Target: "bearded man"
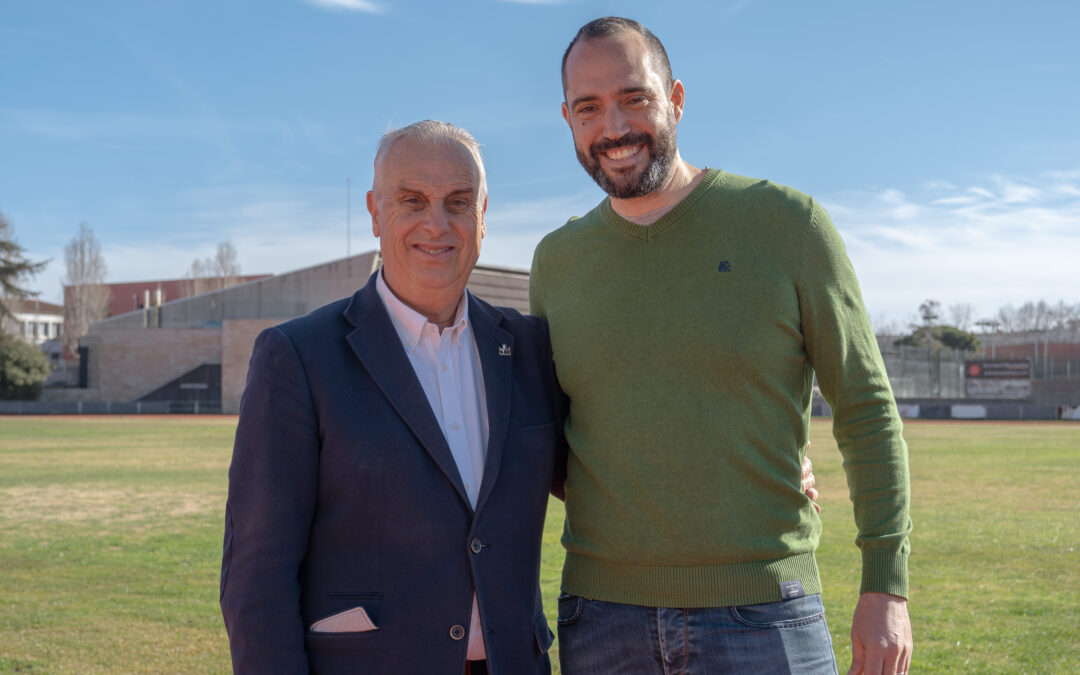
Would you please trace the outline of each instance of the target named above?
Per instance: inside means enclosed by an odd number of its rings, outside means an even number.
[[[806,444],[815,376],[833,411],[833,431],[844,458],[862,555],[861,593],[852,625],[852,672],[901,675],[909,669],[912,645],[906,602],[910,521],[907,449],[886,372],[843,243],[825,211],[809,196],[773,183],[691,165],[679,153],[675,132],[686,102],[684,86],[673,75],[661,41],[636,21],[607,16],[584,25],[563,55],[564,111],[581,165],[609,195],[598,207],[545,237],[534,254],[530,293],[533,313],[548,320],[558,378],[571,403],[564,433],[570,445],[566,484],[565,562],[559,606],[559,641],[562,673],[837,673],[825,618],[815,554],[822,523],[802,488],[799,468]]]

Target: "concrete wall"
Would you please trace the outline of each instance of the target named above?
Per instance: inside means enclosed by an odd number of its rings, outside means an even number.
[[[221,364],[222,412],[238,412],[255,336],[265,328],[305,314],[328,303],[347,297],[363,286],[380,262],[377,251],[371,252],[171,302],[94,323],[80,344],[89,347],[88,388],[48,397],[56,401],[134,401],[203,364]],[[470,292],[494,304],[513,307],[523,312],[528,312],[528,277],[524,271],[480,266],[473,271],[468,284]]]
[[[84,337],[80,343],[89,348],[88,388],[96,391],[95,400],[133,401],[201,365],[221,363],[222,351],[221,328],[195,329],[172,329],[111,331],[108,335],[92,334]]]
[[[282,322],[275,319],[250,319],[246,320],[228,320],[223,323],[222,338],[222,399],[221,404],[223,413],[237,413],[246,381],[249,363],[255,339],[261,330]]]

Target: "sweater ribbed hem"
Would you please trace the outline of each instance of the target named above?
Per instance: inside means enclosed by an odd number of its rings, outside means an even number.
[[[862,548],[862,568],[861,593],[874,592],[887,593],[907,598],[909,590],[908,585],[908,554],[905,546],[903,550],[876,548]]]
[[[563,570],[562,591],[592,599],[643,606],[693,608],[757,604],[782,600],[780,582],[799,581],[807,595],[822,592],[814,554],[808,553],[776,560],[701,566],[655,566],[628,564],[576,555],[568,552]]]

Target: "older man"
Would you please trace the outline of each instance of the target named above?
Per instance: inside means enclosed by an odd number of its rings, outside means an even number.
[[[464,290],[485,233],[486,182],[477,142],[465,131],[444,123],[424,121],[386,134],[376,153],[373,190],[366,197],[384,266],[355,295],[263,332],[256,341],[240,414],[230,475],[220,598],[236,672],[417,673],[548,673],[551,634],[543,613],[538,584],[542,526],[554,468],[560,461],[562,415],[544,322],[491,306]]]
[[[814,374],[834,411],[834,434],[843,453],[862,554],[861,594],[853,620],[852,672],[904,674],[913,646],[906,606],[909,529],[907,451],[885,370],[842,241],[820,204],[790,188],[689,164],[680,157],[675,135],[686,97],[659,39],[635,21],[608,16],[582,27],[563,58],[564,113],[581,164],[609,196],[597,208],[547,236],[535,252],[531,282],[532,312],[548,320],[559,381],[571,400],[566,435],[571,447],[566,486],[565,563],[559,609],[560,658],[565,675],[605,673],[835,673],[837,668],[824,618],[815,555],[822,523],[801,490],[799,464],[807,436]]]

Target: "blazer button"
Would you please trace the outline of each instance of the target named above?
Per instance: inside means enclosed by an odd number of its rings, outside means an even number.
[[[470,550],[475,554],[479,554],[483,547],[482,541],[477,538],[473,538],[470,543]]]
[[[460,625],[453,625],[450,630],[450,635],[453,640],[459,641],[463,639],[465,635],[465,629]]]

